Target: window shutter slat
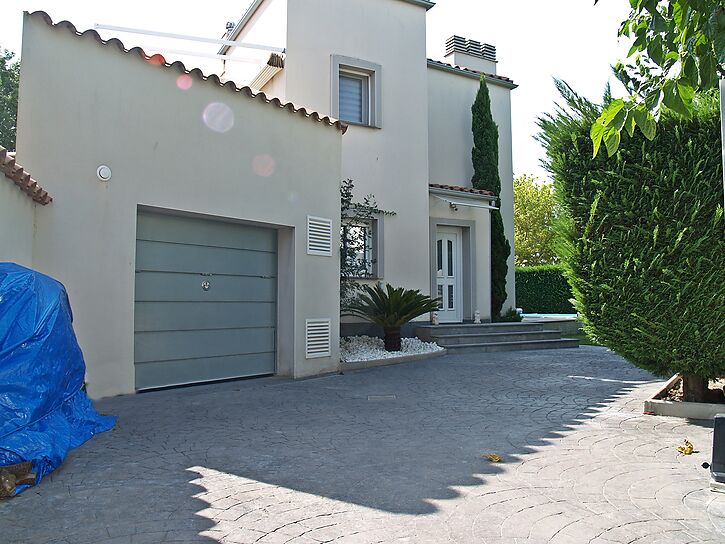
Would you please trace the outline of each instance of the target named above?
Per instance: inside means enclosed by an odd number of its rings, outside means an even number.
[[[363,95],[364,97],[363,87],[364,81],[361,79],[340,75],[339,80],[339,110],[341,119],[347,121],[363,123]]]

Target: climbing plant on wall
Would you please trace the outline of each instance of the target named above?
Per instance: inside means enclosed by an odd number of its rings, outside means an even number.
[[[354,181],[350,179],[342,180],[341,189],[341,216],[342,220],[340,244],[340,258],[341,280],[340,291],[341,301],[343,306],[361,292],[360,280],[375,278],[374,270],[379,257],[368,249],[377,233],[372,232],[377,219],[382,216],[393,216],[395,212],[380,209],[373,194],[366,195],[361,202],[354,202]]]

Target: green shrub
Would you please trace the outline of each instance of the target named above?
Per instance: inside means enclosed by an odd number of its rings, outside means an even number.
[[[343,315],[358,317],[365,319],[382,327],[384,331],[384,343],[386,351],[401,351],[401,327],[420,315],[438,311],[439,299],[433,299],[423,294],[418,290],[412,290],[401,287],[393,288],[390,284],[386,284],[384,288],[377,284],[371,287],[367,285],[361,286],[361,293],[354,299],[346,303],[343,307]]]
[[[624,131],[618,153],[609,160],[602,152],[593,160],[589,131],[601,108],[576,95],[567,85],[558,83],[566,104],[554,113],[539,120],[541,141],[547,146],[548,167],[554,175],[557,199],[565,215],[559,226],[566,242],[560,249],[585,330],[595,340],[622,355],[636,365],[662,376],[679,372],[694,384],[725,373],[725,249],[720,125],[718,96],[697,97],[694,116],[689,120],[669,115],[661,117],[654,140],[648,142],[637,129],[630,137]]]
[[[517,267],[515,272],[516,290],[516,300],[517,306],[523,309],[524,313],[541,313],[570,314],[576,312],[570,300],[573,296],[571,289],[564,274],[564,268],[560,265],[540,265],[527,267]]]
[[[491,112],[490,97],[484,75],[480,79],[479,88],[472,109],[472,127],[474,146],[472,150],[472,161],[474,172],[472,179],[472,186],[478,189],[489,190],[499,197],[501,192],[501,183],[498,170],[499,158],[498,148],[499,132]],[[511,253],[511,246],[505,235],[502,217],[500,210],[491,210],[491,313],[494,320],[498,319],[507,296],[506,285],[506,278],[508,270],[507,260]]]

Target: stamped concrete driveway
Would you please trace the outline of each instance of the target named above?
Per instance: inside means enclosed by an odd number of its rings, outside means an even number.
[[[274,379],[227,383],[109,399],[98,403],[101,411],[119,415],[118,427],[77,449],[60,469],[39,486],[0,504],[0,542],[124,543],[203,542],[288,544],[401,542],[416,543],[648,543],[725,542],[725,496],[708,492],[708,473],[699,465],[709,457],[712,432],[707,425],[641,414],[643,399],[657,388],[657,381],[602,348],[584,347],[578,350],[449,356],[423,362],[296,382]],[[675,447],[687,436],[700,452],[678,457]],[[481,457],[489,452],[502,455],[503,462],[494,464]]]

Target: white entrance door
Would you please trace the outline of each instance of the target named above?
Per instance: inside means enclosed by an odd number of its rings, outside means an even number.
[[[438,314],[440,323],[463,322],[462,273],[462,233],[460,228],[450,227],[438,227],[436,242],[436,272],[437,296],[440,300]]]

